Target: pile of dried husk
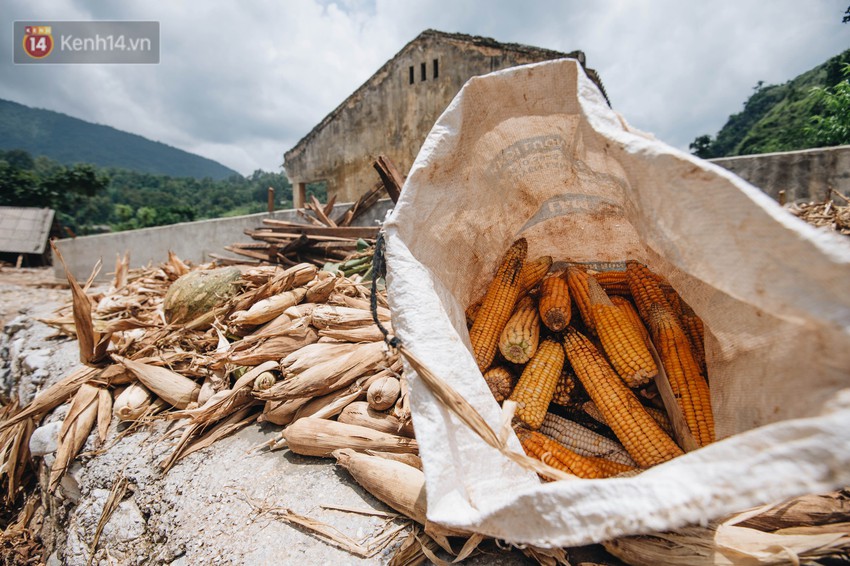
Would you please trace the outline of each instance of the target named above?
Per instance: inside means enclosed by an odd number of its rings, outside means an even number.
[[[265,420],[285,427],[274,448],[286,447],[300,454],[335,458],[366,490],[424,528],[414,527],[393,558],[393,564],[442,563],[435,553],[441,548],[461,560],[473,554],[486,539],[480,535],[441,528],[426,520],[424,481],[411,422],[407,390],[398,353],[384,344],[384,335],[374,323],[369,302],[375,300],[377,317],[391,333],[390,316],[382,291],[374,296],[358,275],[350,278],[305,264],[290,266],[189,266],[174,255],[157,268],[129,270],[126,260],[117,262],[113,285],[100,294],[70,278],[73,304],[45,322],[77,337],[83,366],[42,392],[25,408],[10,404],[0,410],[0,478],[5,488],[5,507],[11,510],[23,491],[30,458],[28,447],[30,434],[47,413],[70,399],[47,489],[52,493],[93,432],[101,446],[115,420],[142,423],[157,419],[177,420],[179,439],[172,452],[161,464],[164,473],[182,458],[251,423]],[[842,493],[751,511],[721,524],[608,542],[605,548],[628,563],[766,563],[814,559],[850,551],[847,497]],[[7,527],[0,542],[21,559],[34,555],[34,513],[39,497],[30,497]],[[321,523],[288,512],[279,516],[362,556],[373,556],[383,547],[364,549],[343,542]],[[523,548],[523,552],[544,564],[567,563],[566,549]],[[474,421],[474,411],[447,386],[444,395]]]
[[[850,237],[850,200],[836,190],[830,190],[830,195],[822,202],[804,202],[791,204],[786,208],[794,215],[817,227],[824,227]]]

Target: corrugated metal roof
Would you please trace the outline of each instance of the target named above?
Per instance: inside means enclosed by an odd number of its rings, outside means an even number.
[[[0,207],[0,252],[37,254],[41,254],[45,251],[54,215],[54,210],[46,208]]]

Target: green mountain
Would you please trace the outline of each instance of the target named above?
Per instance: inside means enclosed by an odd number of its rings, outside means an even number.
[[[223,179],[239,173],[215,161],[157,142],[107,126],[92,123],[53,111],[28,107],[14,102],[0,99],[0,149],[22,149],[35,156],[45,156],[64,164],[90,163],[100,167],[111,167],[176,177],[185,177]]]
[[[822,101],[811,93],[815,87],[832,88],[844,79],[842,67],[850,62],[850,49],[781,85],[765,85],[760,81],[745,104],[742,112],[732,115],[713,140],[710,136],[699,136],[691,146],[694,153],[702,157],[719,157],[804,149],[821,145],[805,128],[812,125],[812,117],[825,114]]]

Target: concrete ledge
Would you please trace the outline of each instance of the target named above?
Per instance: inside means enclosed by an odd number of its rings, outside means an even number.
[[[300,221],[296,210],[282,210],[270,214],[264,213],[228,218],[215,219],[113,233],[58,240],[55,243],[74,277],[83,280],[89,276],[98,259],[104,263],[98,280],[107,280],[112,272],[116,257],[129,251],[131,267],[139,267],[166,262],[169,249],[183,259],[198,263],[211,261],[209,254],[232,255],[224,250],[224,246],[236,243],[254,241],[243,231],[260,227],[264,219],[269,218],[292,221]],[[381,222],[392,207],[392,200],[381,199],[353,224],[366,227]],[[64,279],[65,275],[61,263],[54,260],[54,271],[57,278]],[[334,213],[348,208],[350,203],[334,205]]]
[[[828,196],[830,187],[845,195],[850,194],[850,145],[821,148],[797,151],[717,158],[710,161],[731,171],[778,200],[779,191],[785,190],[787,202],[802,201],[822,201]]]

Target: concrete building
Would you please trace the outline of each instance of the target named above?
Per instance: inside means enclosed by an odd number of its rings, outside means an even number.
[[[408,171],[431,127],[463,85],[471,77],[519,65],[566,57],[577,59],[584,67],[585,57],[581,50],[568,53],[510,43],[501,43],[489,38],[426,30],[409,43],[307,134],[297,145],[285,153],[284,167],[294,189],[295,207],[303,207],[306,183],[327,182],[328,197],[336,195],[338,202],[353,201],[375,185],[378,178],[371,164],[379,154],[387,155],[402,174]],[[589,76],[602,88],[601,82],[593,69],[586,69]]]

